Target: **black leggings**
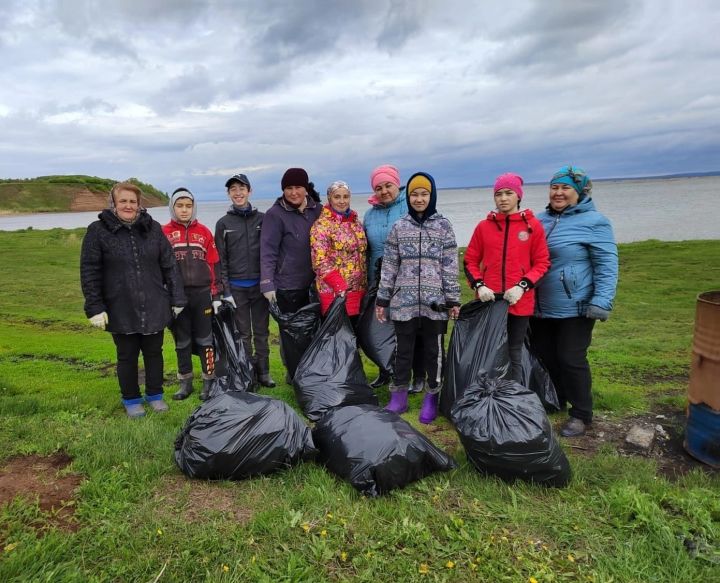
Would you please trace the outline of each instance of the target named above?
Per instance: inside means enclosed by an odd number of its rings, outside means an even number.
[[[138,360],[140,352],[142,352],[145,371],[145,392],[146,396],[158,395],[163,393],[163,355],[162,351],[164,330],[153,334],[146,335],[138,334],[112,334],[117,350],[117,374],[123,400],[137,399],[141,397],[138,380]]]
[[[522,362],[523,346],[527,331],[529,320],[529,316],[516,316],[508,313],[507,325],[508,341],[508,346],[511,365],[510,378],[515,381],[521,383],[523,379],[522,368]]]

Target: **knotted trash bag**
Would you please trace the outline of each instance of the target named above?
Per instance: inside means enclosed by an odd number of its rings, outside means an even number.
[[[246,353],[234,319],[234,309],[230,306],[223,303],[218,312],[212,316],[212,333],[216,356],[215,379],[209,395],[230,391],[251,391],[255,390],[254,372],[252,364]]]
[[[550,486],[562,487],[569,483],[571,475],[570,465],[553,432],[546,413],[537,395],[514,381],[500,379],[484,378],[479,382],[467,387],[464,394],[452,407],[451,418],[470,461],[480,472],[497,475],[508,480],[517,478]]]
[[[529,342],[526,340],[523,347],[522,356],[522,380],[521,384],[537,394],[546,411],[551,412],[556,412],[560,410],[560,407],[555,387],[547,370],[539,359],[535,355],[532,351]]]
[[[280,340],[280,351],[283,362],[289,376],[293,378],[298,365],[305,351],[310,344],[320,324],[320,306],[319,302],[313,302],[292,313],[282,313],[276,303],[270,303],[270,313],[278,323]]]
[[[296,398],[305,415],[311,420],[316,421],[328,410],[335,407],[358,404],[378,404],[377,397],[367,382],[352,326],[346,312],[345,299],[338,296],[332,303],[321,326],[312,342],[305,352],[296,370],[293,381]]]
[[[332,409],[319,420],[313,430],[313,437],[319,452],[317,459],[336,475],[347,481],[364,495],[374,497],[384,494],[395,488],[401,488],[436,471],[446,471],[457,467],[455,461],[397,414],[374,405],[357,405]]]
[[[225,479],[238,480],[291,467],[301,461],[313,459],[316,453],[309,428],[294,410],[283,401],[266,396],[243,392],[229,392],[216,395],[196,409],[187,420],[175,441],[175,461],[183,473],[189,477],[203,479]]]
[[[361,310],[357,325],[357,337],[359,346],[371,361],[382,371],[393,373],[396,347],[396,340],[394,327],[391,321],[379,322],[375,315],[375,302],[377,295],[377,286],[367,292],[363,299]]]
[[[462,306],[451,335],[443,384],[440,397],[440,411],[449,420],[451,407],[463,394],[466,387],[478,382],[484,375],[495,378],[501,378],[510,373],[510,362],[507,339],[507,313],[508,303],[504,300],[485,302],[474,300]]]

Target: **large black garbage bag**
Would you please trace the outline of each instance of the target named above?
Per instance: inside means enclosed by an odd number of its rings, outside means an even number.
[[[319,453],[317,459],[332,472],[346,480],[364,495],[375,497],[386,493],[395,488],[401,488],[436,471],[446,471],[457,467],[455,461],[397,414],[373,405],[357,405],[332,409],[320,419],[313,430],[313,438]]]
[[[393,374],[396,346],[396,340],[394,327],[391,321],[379,322],[375,315],[375,302],[377,295],[377,287],[373,287],[364,297],[357,325],[357,337],[359,346],[371,361],[381,369]]]
[[[234,320],[234,308],[224,303],[217,314],[213,314],[212,323],[213,342],[216,354],[215,380],[210,394],[213,395],[219,392],[236,391],[255,391],[254,372],[253,367],[246,353]]]
[[[310,344],[320,324],[320,303],[314,302],[300,308],[296,313],[282,313],[276,304],[270,302],[270,313],[278,323],[280,336],[280,349],[283,363],[290,377],[293,378],[298,365],[305,351]]]
[[[507,313],[508,303],[504,300],[485,302],[474,300],[461,307],[460,314],[454,325],[449,345],[443,385],[440,397],[440,412],[449,420],[451,407],[463,395],[465,388],[477,382],[485,375],[495,378],[501,378],[510,373],[510,363],[507,339]]]
[[[451,418],[470,461],[480,472],[494,474],[504,479],[518,479],[560,487],[567,485],[571,477],[570,465],[553,432],[546,413],[537,395],[514,381],[501,379],[486,378],[466,388],[464,396],[452,406]]]
[[[522,380],[521,384],[537,394],[546,411],[553,412],[559,411],[560,407],[555,387],[547,370],[542,363],[535,355],[530,348],[530,344],[526,341],[523,346],[522,361]]]
[[[312,342],[305,352],[296,370],[293,381],[297,400],[305,415],[311,420],[316,421],[329,409],[340,406],[360,404],[378,404],[377,397],[369,385],[365,375],[352,326],[346,312],[344,298],[337,297],[332,303],[321,326]]]
[[[283,401],[262,395],[239,392],[230,392],[217,395],[205,402],[191,414],[175,441],[175,461],[183,473],[190,477],[204,479],[227,479],[238,480],[287,468],[305,460],[313,459],[316,453],[309,428],[292,408]]]

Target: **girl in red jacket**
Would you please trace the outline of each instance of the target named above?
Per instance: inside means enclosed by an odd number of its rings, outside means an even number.
[[[506,173],[497,178],[494,187],[494,198],[497,209],[489,213],[487,217],[476,226],[464,259],[465,272],[471,286],[476,292],[476,297],[482,301],[494,301],[497,292],[510,304],[508,312],[508,339],[511,367],[511,378],[519,382],[523,376],[521,362],[523,342],[526,335],[529,319],[534,310],[535,300],[533,287],[550,267],[549,255],[543,227],[530,210],[519,210],[523,194],[523,180],[518,174]]]

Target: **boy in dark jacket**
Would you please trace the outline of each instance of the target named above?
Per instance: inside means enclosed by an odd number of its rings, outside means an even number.
[[[175,340],[178,365],[179,390],[173,395],[173,399],[180,400],[187,398],[193,390],[192,348],[194,343],[199,348],[203,380],[203,388],[199,399],[204,400],[208,398],[212,380],[215,376],[214,371],[215,356],[213,346],[211,317],[213,308],[217,310],[221,302],[216,277],[216,268],[219,258],[212,234],[209,229],[197,221],[194,197],[190,191],[181,187],[173,192],[169,204],[171,221],[163,226],[163,230],[174,251],[180,270],[188,304],[186,308],[176,319],[172,327]]]
[[[241,336],[246,353],[253,363],[259,384],[266,387],[274,387],[275,383],[270,375],[269,364],[269,308],[267,300],[260,291],[260,235],[264,214],[251,206],[248,200],[252,191],[248,177],[244,174],[236,174],[227,180],[225,186],[232,205],[225,216],[217,221],[215,233],[215,238],[220,257],[220,270],[224,293],[223,299],[235,307],[235,321]]]

